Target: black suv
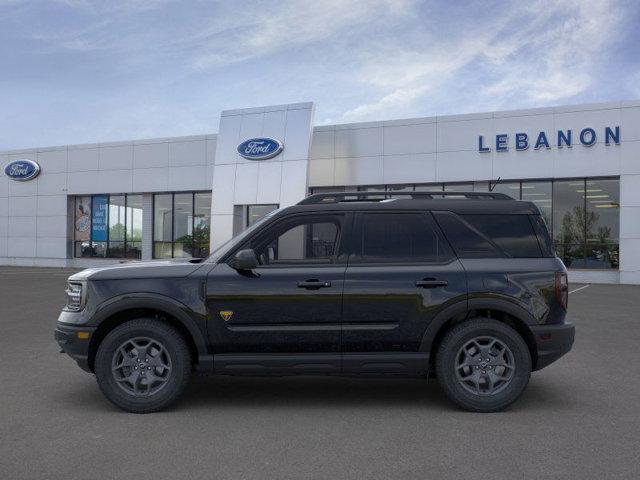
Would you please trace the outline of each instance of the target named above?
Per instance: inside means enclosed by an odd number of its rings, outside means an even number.
[[[570,350],[574,339],[574,325],[565,321],[568,295],[566,268],[554,253],[546,225],[536,205],[496,193],[390,192],[314,194],[292,207],[273,212],[204,259],[134,263],[85,270],[68,278],[68,302],[58,320],[55,336],[61,348],[85,370],[95,373],[99,387],[110,401],[127,411],[141,413],[156,411],[174,402],[187,385],[192,371],[234,375],[291,375],[436,376],[448,397],[467,410],[487,412],[505,408],[522,394],[532,371],[542,369]]]

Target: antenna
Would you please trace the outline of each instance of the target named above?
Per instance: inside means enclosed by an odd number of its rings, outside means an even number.
[[[498,177],[495,183],[491,187],[491,182],[489,182],[490,184],[489,188],[489,192],[493,192],[494,188],[501,182],[501,177]]]

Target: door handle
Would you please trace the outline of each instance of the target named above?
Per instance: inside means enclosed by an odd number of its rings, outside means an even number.
[[[446,287],[448,284],[448,282],[444,280],[438,280],[431,278],[424,278],[426,279],[416,281],[415,284],[418,287],[427,288]]]
[[[321,281],[314,279],[309,279],[311,280],[301,281],[297,283],[298,288],[303,288],[312,290],[313,289],[327,288],[331,287],[331,281]]]

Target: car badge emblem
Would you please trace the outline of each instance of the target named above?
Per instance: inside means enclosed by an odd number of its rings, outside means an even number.
[[[230,320],[233,315],[233,311],[220,311],[219,313],[221,317],[225,322]]]

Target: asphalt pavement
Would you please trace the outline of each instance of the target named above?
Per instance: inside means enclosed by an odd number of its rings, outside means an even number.
[[[147,415],[127,414],[113,407],[101,394],[93,376],[80,370],[68,356],[60,354],[53,338],[54,322],[64,301],[65,279],[71,272],[55,269],[0,267],[0,478],[5,479],[314,479],[640,479],[640,310],[640,286],[591,285],[570,294],[570,316],[577,326],[575,349],[552,366],[534,374],[524,396],[507,411],[488,415],[463,412],[447,402],[434,379],[366,379],[299,377],[269,378],[196,377],[180,402],[168,411]],[[585,286],[571,284],[571,291]]]

